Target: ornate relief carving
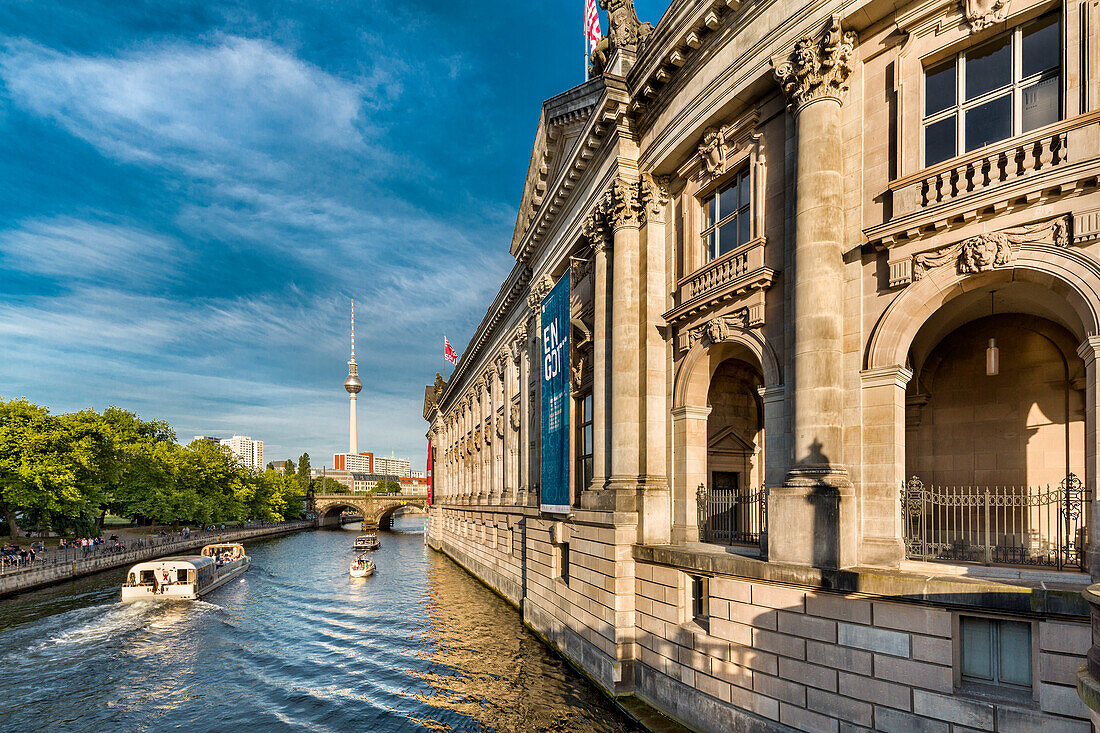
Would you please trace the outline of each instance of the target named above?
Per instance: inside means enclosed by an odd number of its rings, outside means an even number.
[[[493,431],[493,419],[491,415],[485,418],[483,433],[486,446],[487,445],[491,445]]]
[[[571,283],[575,285],[587,276],[592,270],[592,256],[588,257],[570,257],[570,264]]]
[[[505,430],[504,428],[505,424],[504,410],[503,407],[498,415],[496,416],[495,427],[496,434],[499,439],[503,439]]]
[[[1016,227],[993,233],[983,233],[941,249],[915,254],[912,259],[911,276],[913,281],[920,280],[928,270],[954,262],[959,275],[980,273],[1006,265],[1014,257],[1015,249],[1024,244],[1066,247],[1070,245],[1069,226],[1069,216],[1062,216],[1038,224]]]
[[[481,450],[482,428],[480,422],[474,429],[472,437],[472,442],[475,447],[479,452]]]
[[[712,318],[703,324],[681,333],[679,344],[681,351],[687,351],[704,339],[711,344],[715,344],[730,340],[737,331],[743,331],[750,327],[750,307],[744,307],[736,311]]]
[[[592,342],[591,332],[585,323],[585,329],[573,328],[574,333],[580,332],[580,338],[574,338],[571,343],[570,376],[571,389],[575,392],[580,389],[588,374],[590,363],[590,353]]]
[[[854,32],[842,30],[839,16],[834,15],[820,38],[804,37],[797,42],[794,50],[787,59],[777,62],[773,60],[776,77],[790,101],[789,108],[795,110],[817,99],[833,99],[842,103],[844,94],[848,89],[848,81],[857,38]]]
[[[554,283],[553,279],[549,274],[545,274],[532,284],[527,300],[530,310],[534,313],[538,312],[542,301],[553,287]]]
[[[726,126],[709,128],[705,131],[701,142],[698,147],[698,155],[704,179],[713,179],[725,173],[726,167],[726,156],[727,152],[725,142]]]
[[[980,31],[992,25],[1003,21],[1007,18],[1009,7],[1009,0],[962,0],[962,8],[972,33]]]
[[[609,31],[608,36],[612,44],[618,48],[633,49],[645,41],[652,30],[652,25],[648,23],[640,23],[635,10],[634,0],[599,0],[600,7],[608,12]]]
[[[510,339],[508,346],[512,360],[518,364],[522,355],[526,351],[528,338],[527,325],[525,322],[519,325],[513,333]]]

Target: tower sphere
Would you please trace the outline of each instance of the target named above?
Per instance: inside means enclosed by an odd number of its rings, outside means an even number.
[[[349,374],[344,383],[344,387],[346,391],[352,394],[356,394],[360,392],[362,388],[362,384],[357,375],[349,373]]]

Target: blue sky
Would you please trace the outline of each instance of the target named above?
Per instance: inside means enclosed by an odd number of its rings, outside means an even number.
[[[347,447],[347,397],[341,386],[347,368],[349,299],[356,299],[358,360],[365,387],[359,398],[359,447],[424,460],[423,387],[439,368],[443,331],[461,352],[511,265],[508,246],[542,100],[582,81],[582,2],[251,1],[208,3],[73,0],[69,3],[10,0],[0,5],[0,396],[22,396],[60,411],[114,404],[169,421],[184,442],[196,434],[245,434],[264,440],[267,461],[310,452],[317,467]],[[640,19],[656,23],[668,0],[637,3]]]

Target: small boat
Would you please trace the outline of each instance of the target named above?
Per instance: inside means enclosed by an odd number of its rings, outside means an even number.
[[[353,547],[354,551],[375,550],[380,548],[380,542],[376,533],[372,532],[356,537]]]
[[[193,600],[197,599],[243,573],[250,567],[250,558],[246,555],[242,545],[234,543],[206,545],[198,556],[182,556],[168,557],[136,564],[129,570],[126,581],[121,591],[121,601],[126,602],[142,600],[171,599]]]
[[[350,565],[350,573],[351,577],[366,577],[372,575],[375,569],[374,561],[366,559],[360,554]]]

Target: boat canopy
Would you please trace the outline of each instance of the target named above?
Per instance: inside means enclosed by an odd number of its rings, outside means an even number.
[[[130,568],[131,573],[146,570],[160,570],[184,568],[188,568],[197,570],[214,564],[215,560],[211,557],[191,556],[178,556],[174,557],[167,557],[139,563]]]
[[[218,543],[204,546],[201,551],[201,555],[208,558],[213,558],[223,553],[227,553],[235,557],[241,557],[245,555],[245,551],[243,545],[238,543]]]

